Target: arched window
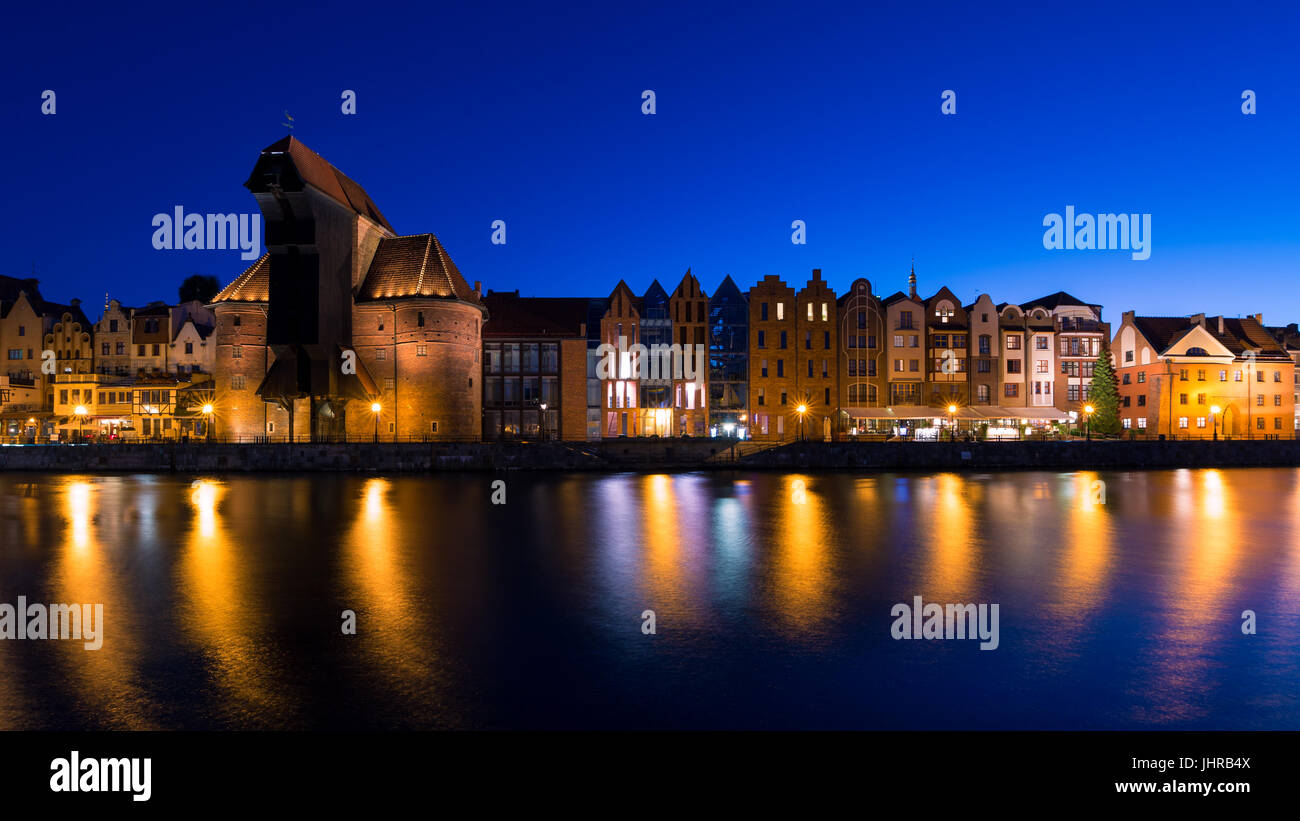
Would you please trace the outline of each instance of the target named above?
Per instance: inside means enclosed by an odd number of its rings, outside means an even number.
[[[1209,355],[1205,348],[1198,347],[1191,347],[1186,352],[1186,356],[1207,356]]]

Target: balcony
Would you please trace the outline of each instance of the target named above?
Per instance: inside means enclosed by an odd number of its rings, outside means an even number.
[[[1059,320],[1059,326],[1058,330],[1061,332],[1075,332],[1108,333],[1108,329],[1105,323],[1095,320],[1076,317],[1061,317]]]

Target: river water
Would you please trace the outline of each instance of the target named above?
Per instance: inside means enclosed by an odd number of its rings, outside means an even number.
[[[103,648],[72,640],[0,639],[0,728],[842,728],[943,729],[1300,728],[1300,470],[1251,469],[1104,473],[894,474],[821,473],[545,474],[401,476],[321,475],[0,475],[0,603],[103,604]],[[895,640],[894,606],[922,602],[998,604],[998,647],[982,651],[979,639]],[[355,635],[344,634],[345,610],[355,613]],[[1242,632],[1246,610],[1254,612],[1254,633]]]

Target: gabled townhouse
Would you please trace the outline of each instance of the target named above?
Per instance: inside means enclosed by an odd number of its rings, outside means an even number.
[[[697,437],[707,435],[709,424],[708,396],[709,356],[709,304],[707,295],[689,268],[673,292],[669,300],[673,341],[680,349],[680,370],[675,362],[672,374],[672,391],[675,420],[673,429],[676,435]]]
[[[708,301],[709,319],[708,332],[709,355],[708,392],[707,404],[710,435],[747,438],[750,432],[749,381],[749,299],[727,274]]]
[[[969,349],[970,404],[978,409],[994,407],[1000,403],[999,388],[999,379],[1001,372],[999,321],[998,309],[988,294],[981,294],[974,303],[965,307],[970,329]]]
[[[836,294],[822,277],[821,269],[813,269],[811,278],[797,294],[795,317],[795,352],[794,389],[796,416],[795,421],[803,438],[831,440],[839,414],[838,366],[839,360],[839,322]]]
[[[947,287],[943,287],[925,302],[926,349],[927,355],[925,366],[926,383],[923,391],[924,405],[943,410],[949,407],[965,408],[970,404],[969,353],[970,326],[968,314],[955,295]]]
[[[640,299],[635,296],[624,281],[620,280],[609,297],[606,309],[601,319],[601,346],[606,349],[601,365],[602,436],[606,438],[643,436],[640,398],[640,386],[638,378],[642,365],[632,347],[641,344],[641,328]]]
[[[131,371],[132,375],[163,373],[167,371],[167,356],[171,340],[171,308],[161,301],[155,301],[142,308],[134,309],[132,318],[131,359]]]
[[[755,440],[782,440],[795,438],[799,427],[791,421],[797,418],[795,397],[797,364],[795,351],[797,326],[795,321],[796,305],[796,292],[776,275],[767,275],[749,290],[749,405],[753,420],[752,435]]]
[[[132,309],[124,306],[116,299],[108,302],[100,319],[94,326],[94,337],[97,350],[95,358],[95,372],[106,375],[125,376],[132,376]]]
[[[1121,425],[1127,430],[1174,438],[1293,438],[1295,434],[1295,360],[1263,325],[1262,314],[1238,318],[1197,314],[1187,317],[1140,316],[1127,311],[1111,345],[1119,383]]]
[[[639,404],[637,426],[637,435],[652,436],[671,436],[676,428],[674,422],[673,381],[670,361],[665,369],[663,358],[652,352],[666,349],[674,342],[669,295],[655,278],[640,299],[640,342],[646,349],[645,359],[633,358],[643,363],[643,370],[637,374],[639,385]]]
[[[839,416],[836,433],[853,436],[884,431],[887,427],[879,410],[885,406],[888,395],[886,372],[885,328],[886,318],[880,299],[874,294],[869,280],[860,277],[852,282],[849,288],[837,301],[839,352],[838,350]]]
[[[925,305],[916,293],[916,277],[914,270],[909,276],[909,293],[896,292],[882,301],[886,317],[886,351],[888,366],[888,406],[920,407],[925,404]]]
[[[1102,320],[1102,306],[1086,303],[1062,290],[1024,304],[1026,311],[1047,310],[1054,320],[1055,349],[1057,358],[1056,376],[1054,389],[1055,407],[1081,418],[1091,395],[1093,369],[1099,355],[1109,347],[1110,325]]]

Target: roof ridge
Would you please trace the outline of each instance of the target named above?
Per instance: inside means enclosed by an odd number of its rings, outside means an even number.
[[[446,282],[447,289],[458,297],[461,296],[457,292],[454,282],[449,269],[453,264],[450,259],[441,243],[431,231],[429,234],[432,246],[437,250],[440,269],[443,278]]]
[[[419,271],[415,292],[417,295],[422,294],[425,275],[427,268],[430,248],[432,244],[432,234],[426,235],[424,254]]]

